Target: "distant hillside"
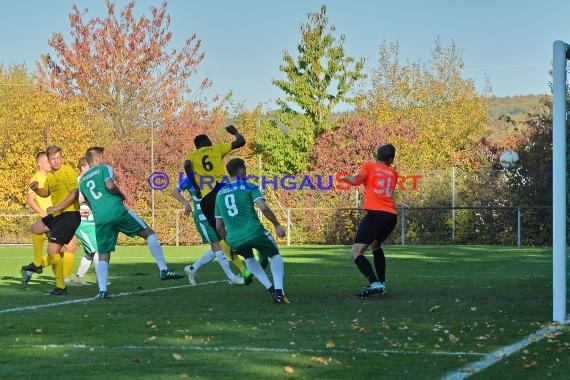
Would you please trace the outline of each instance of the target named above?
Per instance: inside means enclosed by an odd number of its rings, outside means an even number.
[[[529,113],[534,113],[539,111],[544,107],[541,103],[541,99],[547,95],[528,95],[524,96],[502,97],[493,97],[489,98],[489,108],[488,112],[489,118],[489,125],[491,132],[490,139],[501,139],[512,133],[519,133],[526,128],[525,121]]]
[[[490,103],[489,106],[489,118],[495,119],[502,115],[507,115],[513,118],[526,117],[526,114],[531,111],[537,110],[537,107],[540,107],[540,100],[546,95],[527,95],[525,96],[501,97],[493,97],[489,98]]]

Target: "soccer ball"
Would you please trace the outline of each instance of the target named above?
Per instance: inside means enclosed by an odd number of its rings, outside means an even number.
[[[519,156],[515,151],[511,150],[506,150],[508,151],[503,152],[500,157],[500,164],[501,164],[503,168],[508,170],[517,168],[519,164]]]

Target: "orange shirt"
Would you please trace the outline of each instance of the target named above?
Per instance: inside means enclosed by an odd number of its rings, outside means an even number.
[[[363,183],[364,187],[364,210],[370,210],[384,211],[397,214],[393,199],[393,194],[398,176],[397,171],[387,165],[375,162],[368,162],[360,169],[356,179],[360,179],[357,183]]]

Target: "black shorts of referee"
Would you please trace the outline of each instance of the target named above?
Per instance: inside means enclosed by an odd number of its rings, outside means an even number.
[[[48,241],[56,244],[65,245],[71,241],[75,233],[81,222],[80,211],[67,211],[54,216],[50,214],[42,218],[42,222],[50,229]]]
[[[370,245],[375,241],[382,243],[393,231],[397,222],[397,215],[386,211],[369,210],[359,224],[354,242],[357,243]]]

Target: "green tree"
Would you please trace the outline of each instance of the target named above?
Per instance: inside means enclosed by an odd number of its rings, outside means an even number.
[[[352,57],[346,56],[344,48],[345,36],[341,35],[337,40],[334,35],[335,27],[330,25],[326,12],[326,6],[323,5],[318,13],[309,13],[307,22],[300,27],[301,41],[297,47],[298,55],[297,60],[286,50],[283,55],[284,64],[280,65],[280,70],[286,75],[286,79],[274,80],[273,84],[285,92],[287,98],[277,100],[280,110],[284,117],[283,121],[295,120],[301,117],[306,117],[311,125],[314,138],[331,128],[329,121],[332,111],[340,102],[349,103],[354,103],[359,99],[349,95],[355,83],[364,77],[362,71],[364,64],[364,58],[356,60]]]
[[[317,137],[323,133],[335,129],[330,117],[334,109],[339,103],[355,104],[360,97],[350,95],[356,82],[364,77],[363,73],[364,59],[356,59],[345,54],[344,44],[346,36],[334,37],[335,27],[329,24],[329,20],[326,14],[326,6],[321,6],[319,13],[308,13],[308,21],[300,27],[301,41],[297,47],[298,55],[295,59],[287,50],[283,54],[284,63],[279,67],[286,77],[272,82],[285,93],[285,99],[276,99],[279,109],[268,119],[262,122],[263,127],[257,139],[258,146],[264,154],[264,164],[268,170],[279,173],[294,173],[307,169],[312,147]]]

